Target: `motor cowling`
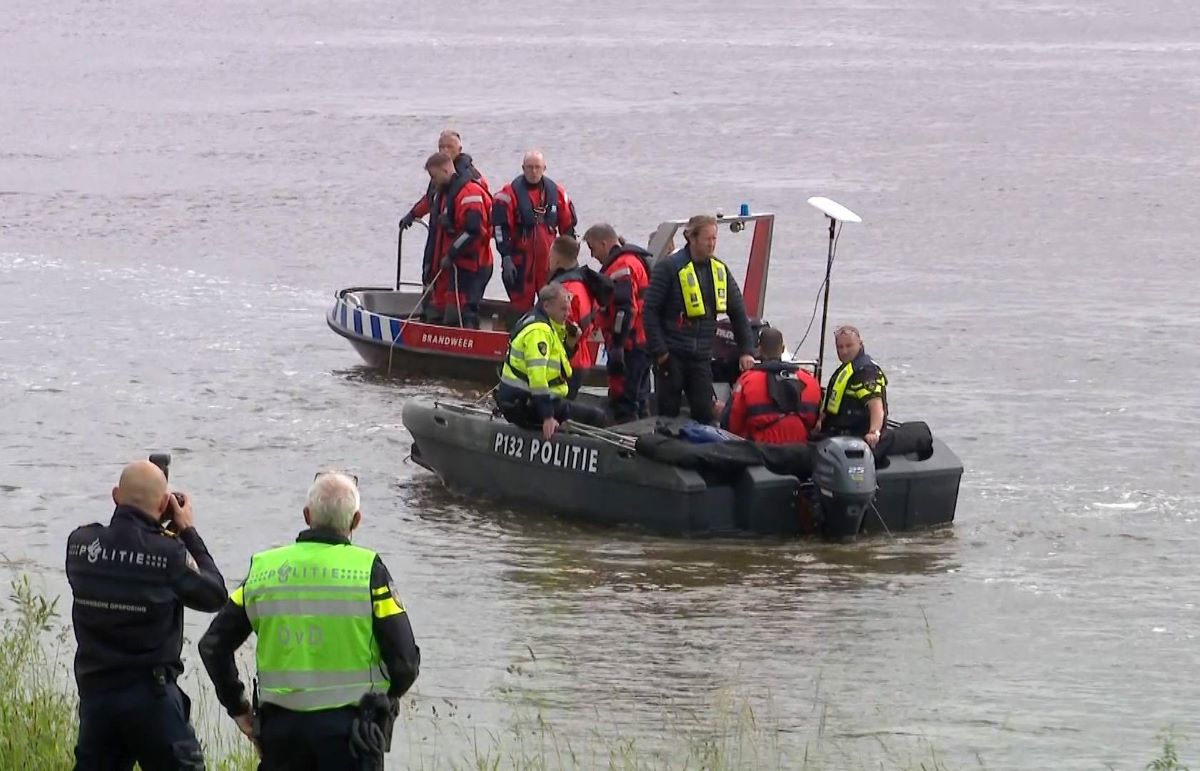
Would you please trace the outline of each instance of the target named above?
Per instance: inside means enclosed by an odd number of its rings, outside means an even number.
[[[856,535],[877,491],[876,469],[871,449],[863,440],[853,437],[831,437],[815,444],[813,448],[813,465],[812,480],[815,490],[816,516],[820,520],[819,527],[829,536],[851,536]]]

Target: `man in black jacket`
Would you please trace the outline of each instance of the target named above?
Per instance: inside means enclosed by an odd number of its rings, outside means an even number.
[[[116,508],[109,525],[94,523],[75,529],[68,538],[65,567],[73,595],[72,621],[78,646],[74,670],[80,698],[76,769],[130,769],[136,761],[144,771],[167,771],[205,768],[202,752],[190,722],[190,698],[175,684],[184,669],[181,660],[184,607],[211,613],[220,609],[226,598],[224,580],[194,525],[191,501],[181,494],[182,502],[168,492],[164,472],[147,460],[126,465],[112,493]],[[173,520],[176,535],[166,532],[160,524],[164,515]]]
[[[732,322],[736,343],[740,352],[739,367],[744,370],[754,365],[752,334],[742,295],[736,281],[725,264],[716,258],[717,220],[710,215],[696,215],[689,219],[685,231],[686,244],[681,250],[655,263],[645,300],[645,327],[648,347],[657,364],[659,376],[656,383],[658,414],[669,417],[678,416],[684,391],[687,395],[691,418],[702,423],[713,423],[713,380],[711,362],[718,315],[726,312]]]

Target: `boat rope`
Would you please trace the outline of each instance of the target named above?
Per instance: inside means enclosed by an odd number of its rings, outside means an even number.
[[[826,276],[818,286],[811,316],[804,334],[792,353],[792,358],[795,359],[811,331],[820,302],[822,291],[828,279]],[[837,243],[840,237],[843,225],[839,223],[832,248],[833,255],[836,256]],[[824,346],[824,341],[820,341],[819,347]]]
[[[480,405],[481,404],[498,389],[498,384],[493,386],[478,399],[472,404],[476,405]]]
[[[459,282],[459,273],[456,265],[453,265],[454,274],[455,296],[458,325],[460,329],[464,327],[464,321],[462,315],[462,305]]]
[[[894,535],[891,532],[881,514],[875,505],[873,500],[868,504],[880,522],[889,538],[894,539]]]
[[[452,412],[467,414],[476,414],[490,417],[494,414],[489,410],[480,408],[472,404],[465,403],[445,402],[435,399],[434,404],[435,408],[448,410]]]
[[[599,440],[623,449],[634,450],[636,446],[636,437],[578,422],[567,420],[560,427],[567,432]]]
[[[397,343],[407,325],[418,312],[422,309],[424,301],[432,290],[443,269],[439,268],[438,272],[426,288],[409,316],[403,320],[396,334],[393,338],[389,347],[388,366],[385,374],[390,378],[394,350]]]

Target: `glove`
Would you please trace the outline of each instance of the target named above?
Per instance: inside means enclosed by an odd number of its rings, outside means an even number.
[[[386,739],[382,728],[370,719],[360,716],[353,718],[349,740],[349,750],[351,757],[359,760],[378,759],[378,767],[382,768],[382,760],[385,753],[384,747]]]
[[[415,220],[414,214],[410,210],[399,222],[399,229],[403,231],[409,228],[414,224]]]
[[[607,361],[607,371],[610,376],[619,376],[623,374],[625,370],[624,355],[624,349],[620,347],[609,349]]]
[[[446,270],[450,270],[453,265],[453,260],[450,255],[447,255],[442,258],[440,265],[441,269]]]
[[[502,256],[502,267],[501,276],[503,285],[507,289],[511,289],[517,287],[517,271],[512,259],[510,256]]]
[[[399,713],[399,700],[380,693],[366,694],[360,701],[357,714],[352,722],[349,740],[350,755],[354,758],[363,761],[374,761],[369,767],[382,769],[384,754],[390,751],[394,723]]]

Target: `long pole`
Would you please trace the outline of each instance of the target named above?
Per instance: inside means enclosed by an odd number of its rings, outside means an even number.
[[[818,360],[815,372],[816,379],[820,384],[822,373],[830,289],[830,281],[832,266],[836,221],[830,216],[829,221],[829,245],[824,290],[824,294],[821,329],[820,334]]]
[[[401,285],[402,248],[403,228],[398,229],[397,248],[396,279],[395,289],[399,292]]]

